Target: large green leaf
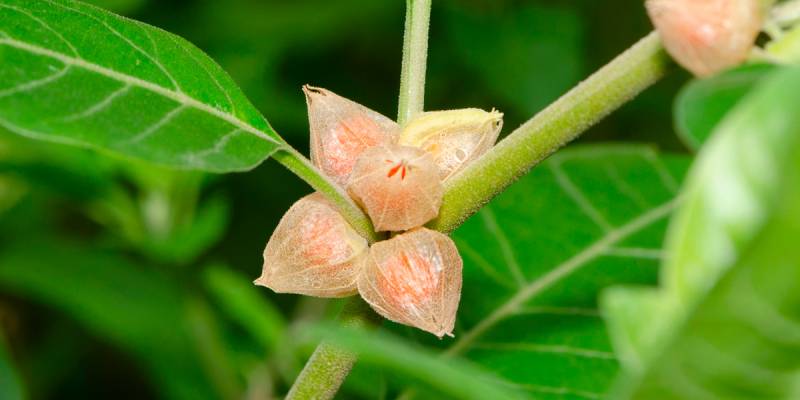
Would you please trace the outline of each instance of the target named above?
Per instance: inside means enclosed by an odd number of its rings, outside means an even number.
[[[142,7],[148,0],[88,0],[84,2],[86,2],[108,10],[114,12],[123,14],[127,14],[135,11]]]
[[[443,360],[431,351],[408,343],[385,332],[376,332],[355,328],[321,324],[317,326],[301,327],[305,337],[300,337],[312,343],[318,343],[320,339],[324,338],[359,354],[359,362],[388,369],[395,373],[424,383],[438,393],[437,398],[444,394],[456,399],[473,400],[491,399],[496,400],[508,400],[525,398],[521,392],[507,386],[494,374],[469,362],[462,360]]]
[[[675,101],[675,124],[677,132],[686,145],[697,151],[707,141],[714,129],[731,109],[765,77],[775,70],[774,66],[767,64],[754,64],[731,70],[711,78],[694,80],[681,91]]]
[[[800,67],[778,71],[743,100],[722,123],[692,169],[686,190],[686,200],[672,222],[666,250],[669,256],[662,268],[662,289],[614,289],[603,296],[616,349],[623,355],[625,371],[620,391],[629,397],[648,399],[661,398],[791,399],[800,395],[800,307],[800,255],[795,244],[800,224],[800,116],[792,106],[800,102]]]
[[[276,306],[263,297],[263,293],[256,288],[251,279],[247,279],[239,274],[221,266],[214,266],[206,269],[204,280],[209,290],[228,316],[239,324],[268,351],[275,351],[284,339],[287,323]]]
[[[35,138],[92,147],[171,166],[220,172],[250,169],[283,145],[282,141],[259,112],[253,107],[225,72],[201,51],[183,39],[153,27],[112,14],[92,6],[69,0],[0,0],[0,126],[18,134]]]
[[[5,340],[2,336],[2,332],[0,330],[0,398],[7,400],[21,400],[25,398],[23,387],[21,380],[15,366],[14,361],[9,353]]]
[[[654,368],[646,374],[637,388],[634,397],[641,399],[728,399],[732,400],[779,399],[800,399],[800,249],[797,245],[800,229],[800,151],[790,165],[793,176],[784,181],[785,189],[769,220],[749,246],[743,251],[740,260],[709,294],[685,324],[680,335],[654,363]]]
[[[163,398],[178,399],[201,399],[214,397],[193,347],[193,338],[185,318],[185,303],[178,288],[155,271],[143,269],[116,255],[86,248],[66,246],[53,241],[27,238],[11,239],[6,235],[0,248],[0,287],[3,292],[32,299],[62,311],[84,325],[89,331],[135,356],[141,366],[145,367],[159,387]]]
[[[591,146],[565,150],[545,162],[495,200],[455,232],[454,238],[465,261],[463,290],[454,341],[446,342],[446,355],[465,357],[488,368],[538,399],[571,399],[600,398],[608,389],[618,366],[596,304],[597,295],[602,288],[617,283],[650,283],[655,282],[666,218],[676,205],[675,196],[688,160],[682,157],[661,157],[650,148],[634,146]]]

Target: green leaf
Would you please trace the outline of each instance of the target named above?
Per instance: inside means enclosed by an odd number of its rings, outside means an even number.
[[[166,237],[159,236],[147,237],[142,245],[142,250],[160,261],[170,262],[176,264],[187,264],[194,260],[213,245],[217,243],[224,233],[228,223],[229,213],[229,204],[224,198],[217,196],[208,199],[200,205],[190,221],[174,224],[173,230]]]
[[[53,241],[21,237],[16,240],[4,239],[0,253],[0,287],[4,292],[31,299],[55,308],[84,325],[89,331],[132,354],[148,370],[153,381],[157,383],[163,397],[173,399],[205,399],[214,397],[193,347],[193,340],[184,317],[184,302],[180,290],[158,273],[137,266],[116,255],[86,248],[66,246]]]
[[[444,360],[431,351],[411,344],[385,332],[376,332],[353,328],[347,328],[340,326],[319,324],[319,326],[303,326],[299,331],[304,332],[303,339],[315,344],[323,338],[358,354],[360,363],[387,368],[393,372],[424,383],[428,386],[451,398],[480,400],[489,399],[498,400],[527,398],[520,393],[509,387],[499,378],[492,373],[463,360]]]
[[[5,340],[2,336],[2,332],[0,332],[0,398],[7,400],[21,400],[25,398],[22,382],[17,371],[12,358],[8,350]]]
[[[601,289],[616,283],[654,283],[667,218],[675,206],[675,197],[688,160],[683,157],[660,156],[649,148],[638,146],[588,146],[565,150],[552,157],[506,191],[455,232],[454,238],[464,259],[464,282],[454,341],[447,343],[446,356],[460,355],[485,366],[537,399],[600,398],[609,388],[618,366],[597,308],[596,297]]]
[[[279,309],[265,298],[252,282],[239,274],[220,266],[207,268],[204,274],[205,285],[229,317],[233,319],[241,325],[262,345],[265,350],[273,351],[283,339],[286,328],[286,323]]]
[[[754,64],[731,70],[708,79],[696,79],[682,89],[675,101],[675,124],[677,132],[686,145],[694,150],[698,150],[708,139],[714,129],[728,112],[764,78],[776,69],[773,65],[765,64]]]
[[[797,399],[800,368],[800,303],[799,254],[795,244],[799,229],[800,201],[800,116],[792,106],[800,101],[800,68],[787,68],[773,74],[744,99],[723,121],[701,154],[688,179],[684,202],[672,221],[666,249],[668,256],[661,270],[661,289],[619,288],[604,294],[604,305],[616,348],[627,350],[628,356],[619,392],[627,397],[651,399],[664,398]]]
[[[95,5],[116,13],[127,14],[135,11],[141,8],[148,0],[86,0],[85,2]]]
[[[18,134],[38,139],[90,147],[170,166],[220,172],[245,170],[253,168],[284,144],[259,112],[248,101],[227,74],[200,50],[181,38],[153,27],[112,14],[95,7],[68,0],[0,0],[0,126]]]

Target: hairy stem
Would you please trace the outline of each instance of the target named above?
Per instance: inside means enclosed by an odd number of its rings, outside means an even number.
[[[345,349],[338,347],[327,341],[323,341],[317,347],[287,395],[286,400],[301,400],[312,399],[317,400],[332,399],[356,362],[357,355]],[[368,308],[370,307],[358,298],[353,298],[346,303],[339,317],[339,323],[346,327],[363,328],[376,325],[380,318]]]
[[[276,152],[272,157],[310,185],[317,191],[323,193],[330,201],[334,203],[344,217],[360,234],[371,242],[376,242],[379,238],[372,225],[371,221],[344,191],[341,187],[325,177],[325,175],[313,166],[310,161],[296,150],[288,146]]]
[[[398,123],[402,125],[418,113],[423,111],[424,104],[425,80],[427,59],[428,37],[430,18],[431,0],[407,0],[407,6],[403,50],[403,58],[401,70],[401,80],[398,107]]]
[[[431,228],[444,232],[451,232],[493,198],[520,177],[551,154],[660,79],[672,65],[669,57],[664,51],[657,33],[651,33],[510,134],[489,152],[446,183],[444,200],[438,218],[427,225]]]

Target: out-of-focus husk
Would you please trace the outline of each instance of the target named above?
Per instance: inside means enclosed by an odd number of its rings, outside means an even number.
[[[756,38],[762,27],[764,10],[759,0],[647,0],[646,6],[651,19],[659,33],[666,49],[678,63],[696,75],[702,77],[709,76],[745,61],[754,45]]]

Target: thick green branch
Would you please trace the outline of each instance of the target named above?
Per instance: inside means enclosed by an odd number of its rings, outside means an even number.
[[[287,396],[285,400],[332,399],[356,362],[357,357],[354,353],[336,346],[326,340],[319,344],[301,372]],[[354,298],[347,302],[338,319],[344,327],[363,328],[376,325],[379,320],[378,316],[370,310],[369,306],[358,298]]]
[[[660,79],[672,65],[669,56],[664,52],[657,33],[651,33],[544,110],[517,129],[481,158],[447,182],[443,204],[438,218],[427,225],[432,228],[444,232],[451,232],[485,204],[533,167],[564,145]]]
[[[317,191],[322,193],[331,201],[335,204],[345,218],[361,235],[365,237],[371,242],[375,242],[379,238],[373,227],[371,221],[342,189],[342,188],[330,180],[326,178],[324,174],[314,167],[308,159],[288,145],[284,149],[277,151],[273,156],[273,158],[295,174],[303,179]]]
[[[398,123],[402,125],[416,114],[423,111],[424,104],[425,80],[427,59],[428,37],[430,18],[431,0],[407,0],[407,6],[403,50],[403,58],[401,70],[401,82],[398,106]]]

